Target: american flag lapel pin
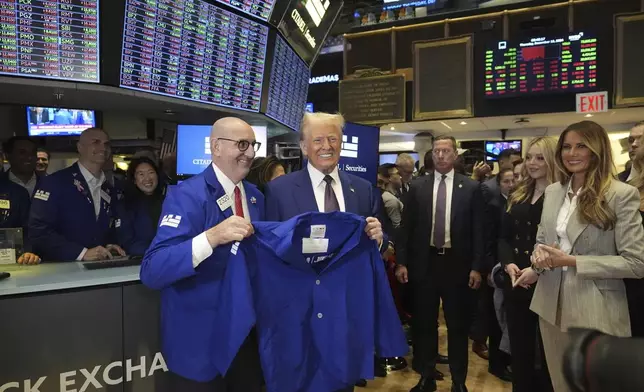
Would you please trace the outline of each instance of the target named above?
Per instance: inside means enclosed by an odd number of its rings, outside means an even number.
[[[463,187],[462,183],[459,183],[458,187],[461,188]]]
[[[252,204],[256,204],[256,199],[255,197],[251,197],[250,200]]]

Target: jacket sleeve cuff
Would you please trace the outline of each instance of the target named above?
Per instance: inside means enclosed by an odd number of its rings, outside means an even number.
[[[192,264],[194,268],[198,267],[203,261],[212,255],[213,249],[208,241],[207,236],[205,232],[204,232],[193,238],[192,243]]]
[[[88,250],[87,248],[83,248],[83,249],[79,255],[77,256],[76,260],[78,261],[82,261],[84,257]]]

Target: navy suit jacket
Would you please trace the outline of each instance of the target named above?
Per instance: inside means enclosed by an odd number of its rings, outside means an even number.
[[[283,222],[295,216],[309,212],[319,212],[315,197],[311,180],[306,168],[280,177],[268,183],[265,188],[266,208],[266,220],[271,221]],[[382,222],[381,194],[371,183],[357,176],[339,170],[339,175],[344,197],[346,212],[366,217],[376,217]],[[387,243],[386,238],[383,244]]]

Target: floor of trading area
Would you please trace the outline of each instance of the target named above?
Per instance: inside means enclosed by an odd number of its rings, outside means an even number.
[[[471,341],[470,343],[468,376],[466,384],[470,392],[511,392],[512,388],[511,384],[501,380],[487,372],[488,362],[480,358],[471,351]],[[355,392],[368,391],[391,392],[407,392],[418,383],[419,376],[408,366],[406,369],[389,373],[387,377],[368,381],[368,386],[365,388],[355,388]],[[448,365],[438,365],[438,369],[445,374],[445,380],[438,382],[438,392],[449,392],[451,387],[451,380],[449,372]],[[439,331],[439,349],[442,354],[447,355],[447,332],[444,321],[445,320],[441,320]],[[407,357],[408,363],[411,364],[411,357]]]

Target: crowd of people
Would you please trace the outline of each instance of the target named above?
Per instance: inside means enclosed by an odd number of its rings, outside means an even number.
[[[124,179],[114,173],[109,135],[98,127],[85,130],[77,143],[78,161],[68,168],[47,175],[48,154],[27,137],[13,137],[2,146],[11,168],[0,176],[1,228],[23,228],[26,243],[16,262],[33,265],[42,261],[101,260],[130,255],[142,255],[141,279],[144,284],[162,292],[163,351],[175,391],[261,391],[263,381],[262,363],[264,330],[229,331],[240,346],[221,347],[211,344],[220,310],[213,304],[230,301],[224,283],[226,261],[238,244],[254,234],[253,221],[285,222],[306,213],[348,213],[364,218],[364,232],[390,268],[399,324],[411,325],[412,369],[421,376],[413,392],[435,391],[443,374],[436,370],[436,363],[449,363],[453,392],[467,391],[468,339],[473,340],[472,351],[489,360],[489,373],[513,383],[513,391],[569,391],[561,367],[570,327],[592,328],[614,336],[644,336],[644,315],[639,310],[644,302],[644,227],[641,222],[644,209],[644,123],[636,124],[629,133],[629,169],[616,176],[609,136],[601,125],[588,121],[572,124],[557,138],[540,136],[529,141],[524,153],[507,149],[498,154],[499,170],[494,176],[486,163],[477,163],[467,174],[453,136],[436,136],[418,171],[411,155],[401,154],[395,164],[382,165],[378,171],[378,187],[338,168],[344,122],[341,115],[306,113],[299,143],[307,163],[301,170],[286,174],[285,166],[275,157],[255,158],[259,145],[251,127],[239,118],[222,118],[213,125],[210,140],[212,163],[203,173],[172,187],[154,154],[142,153],[132,159]],[[332,381],[317,379],[326,372],[308,369],[301,374],[318,374],[310,379],[292,380],[298,385],[335,385],[333,391],[349,391],[374,372],[349,363]],[[329,358],[308,352],[305,366],[327,367],[350,350],[351,344]],[[438,346],[438,318],[441,305],[448,329],[448,353],[440,356]],[[376,356],[404,355],[393,349],[377,352]],[[231,326],[239,314],[229,309]],[[230,359],[229,366],[221,366],[223,355]]]
[[[439,137],[434,140],[434,149],[425,156],[424,169],[415,179],[403,174],[413,160],[408,154],[401,154],[395,165],[385,164],[380,167],[378,181],[390,225],[388,231],[394,231],[396,272],[399,282],[408,286],[407,300],[399,301],[407,306],[413,333],[413,367],[422,377],[413,391],[436,391],[434,367],[438,360],[436,323],[439,303],[442,303],[448,330],[448,361],[454,383],[451,391],[465,391],[468,334],[475,354],[489,360],[489,373],[513,383],[513,391],[569,391],[563,372],[563,355],[569,339],[566,331],[571,327],[591,328],[615,336],[643,336],[642,320],[644,261],[644,232],[642,225],[644,210],[644,151],[641,147],[644,121],[631,129],[628,141],[630,162],[625,171],[616,176],[612,149],[607,132],[595,122],[585,121],[570,125],[558,138],[536,137],[527,144],[525,158],[516,150],[503,150],[499,156],[499,172],[491,177],[489,165],[479,161],[467,175],[457,164],[456,143],[451,138]]]

